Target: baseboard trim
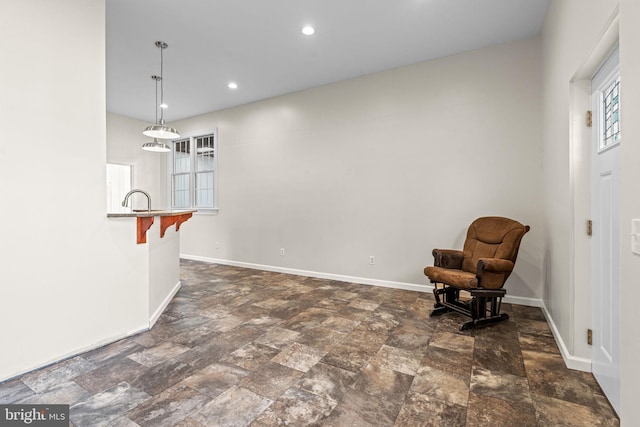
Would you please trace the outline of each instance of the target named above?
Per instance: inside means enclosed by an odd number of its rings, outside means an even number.
[[[507,294],[504,296],[503,301],[505,303],[541,308],[543,305],[542,299],[531,298],[529,297],[511,296]]]
[[[570,369],[586,372],[592,372],[592,363],[591,359],[587,358],[578,357],[570,354],[564,341],[551,315],[544,304],[542,302],[541,308],[549,325],[555,340],[557,344],[566,366]]]
[[[191,260],[224,265],[267,271],[310,277],[361,284],[422,292],[432,292],[433,287],[425,284],[416,284],[375,279],[350,276],[328,273],[296,269],[237,261],[222,259],[218,259],[194,255],[184,254],[180,254],[180,258]]]
[[[184,254],[180,254],[181,258],[191,260],[254,269],[295,275],[333,280],[361,284],[407,290],[422,292],[432,292],[434,287],[430,284],[416,284],[350,276],[340,275],[336,274],[295,269],[229,260],[212,258],[194,255]],[[503,302],[535,307],[542,307],[542,300],[538,299],[514,296],[506,296]]]
[[[149,320],[149,329],[151,329],[157,321],[164,311],[173,298],[179,290],[181,286],[181,282],[180,279],[177,283],[153,314]]]
[[[145,325],[124,334],[119,334],[114,336],[97,342],[89,346],[78,349],[55,358],[48,361],[25,370],[19,371],[4,378],[0,378],[0,382],[3,382],[11,380],[25,374],[74,357],[86,352],[91,351],[129,337],[149,330],[149,327]]]
[[[153,314],[150,318],[148,324],[135,329],[124,334],[120,334],[97,342],[89,346],[78,349],[55,358],[26,370],[16,372],[5,378],[0,378],[0,382],[7,381],[22,375],[71,358],[75,357],[80,354],[102,347],[128,337],[150,330],[155,324],[175,295],[181,287],[181,281],[178,282],[155,312]]]
[[[433,292],[433,286],[429,284],[415,284],[349,276],[327,273],[302,270],[222,259],[218,259],[194,255],[184,254],[180,254],[181,258],[197,261],[268,271],[333,280],[376,286],[380,286],[422,292]],[[551,315],[547,309],[542,299],[506,295],[503,300],[506,303],[535,307],[541,308],[549,325],[564,361],[566,366],[570,369],[587,372],[591,372],[591,359],[579,357],[570,354],[564,341]]]

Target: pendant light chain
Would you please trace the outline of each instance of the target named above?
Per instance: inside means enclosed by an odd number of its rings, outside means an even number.
[[[164,43],[160,45],[161,60],[160,73],[160,84],[161,96],[160,103],[161,101],[160,108],[160,116],[161,124],[164,124],[163,113],[164,108],[162,106],[164,105],[163,96],[164,93],[163,88],[163,52],[166,47],[167,47]],[[156,101],[156,106],[157,104],[157,99]]]
[[[152,76],[152,77],[155,81],[155,106],[156,104],[155,113],[155,123],[158,124],[158,81],[157,76]]]
[[[160,68],[160,76],[154,75],[152,77],[155,81],[156,85],[155,102],[155,108],[156,124],[147,127],[143,132],[144,135],[155,139],[154,143],[150,143],[144,144],[143,149],[151,151],[170,151],[168,145],[158,142],[157,139],[172,139],[179,138],[180,136],[177,130],[170,126],[165,125],[164,118],[164,112],[162,106],[164,106],[164,90],[163,83],[164,57],[163,53],[164,49],[168,47],[167,43],[160,41],[155,42],[156,47],[160,48],[160,55],[161,59]],[[158,80],[160,80],[160,104],[158,104]],[[158,121],[158,108],[160,108],[160,121]]]

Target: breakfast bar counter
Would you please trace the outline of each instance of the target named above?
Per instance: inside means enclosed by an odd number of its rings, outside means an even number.
[[[108,213],[106,217],[113,218],[122,218],[133,217],[137,218],[137,244],[146,243],[146,234],[149,229],[154,223],[154,217],[160,217],[160,237],[164,237],[167,228],[176,223],[176,231],[178,231],[181,224],[189,219],[196,210],[139,210],[128,213]]]

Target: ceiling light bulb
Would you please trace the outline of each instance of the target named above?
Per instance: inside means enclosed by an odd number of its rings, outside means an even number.
[[[307,25],[308,26],[303,27],[302,32],[303,34],[307,35],[311,35],[315,33],[315,29],[311,26]]]
[[[233,82],[231,82],[228,84],[228,88],[233,89],[237,89],[238,87],[237,83]]]
[[[160,103],[160,108],[166,109],[167,107],[168,109],[168,105],[165,103],[161,104]]]

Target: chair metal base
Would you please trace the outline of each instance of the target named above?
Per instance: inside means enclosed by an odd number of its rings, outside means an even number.
[[[461,325],[459,330],[462,331],[490,325],[509,319],[508,314],[504,313],[494,317],[488,317],[480,319],[472,320],[466,322]]]
[[[460,300],[460,289],[444,284],[439,288],[437,283],[434,283],[434,294],[436,302],[432,311],[429,317],[439,316],[450,311],[454,311],[472,318],[471,320],[462,324],[460,328],[460,331],[486,326],[500,322],[508,319],[510,317],[505,313],[500,313],[502,297],[507,293],[504,289],[471,289],[467,290],[471,296],[471,301],[466,301]]]
[[[445,306],[440,305],[436,304],[434,304],[434,310],[430,313],[430,317],[440,316],[440,315],[453,311],[452,309]]]

